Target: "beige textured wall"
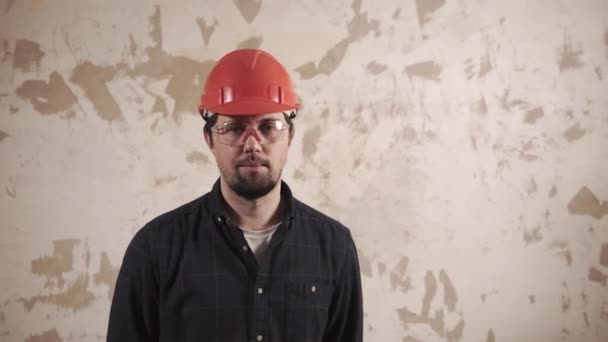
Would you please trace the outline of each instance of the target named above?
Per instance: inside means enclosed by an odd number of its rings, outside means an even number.
[[[202,122],[194,111],[203,79],[215,60],[236,47],[260,47],[276,55],[290,71],[306,106],[297,120],[297,135],[284,176],[299,198],[341,220],[353,230],[360,252],[366,309],[366,341],[608,341],[608,0],[485,1],[481,0],[337,1],[258,0],[208,1],[55,1],[0,1],[0,341],[103,341],[116,272],[129,239],[146,221],[209,190],[218,172],[202,138]]]

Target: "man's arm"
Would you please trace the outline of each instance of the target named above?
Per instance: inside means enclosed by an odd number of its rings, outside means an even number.
[[[349,233],[347,251],[344,264],[342,268],[328,313],[328,325],[325,332],[323,342],[363,342],[363,304],[360,271],[356,247]]]
[[[125,341],[136,342],[153,342],[159,340],[158,285],[158,276],[151,258],[150,249],[145,240],[145,226],[135,236],[127,248],[120,271],[118,275],[110,311],[107,335],[107,342],[121,342]]]

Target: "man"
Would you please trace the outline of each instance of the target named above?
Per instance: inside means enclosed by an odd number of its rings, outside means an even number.
[[[273,56],[261,50],[246,49],[231,52],[218,61],[207,78],[199,110],[205,121],[204,138],[217,163],[221,176],[209,193],[146,224],[134,237],[127,250],[119,273],[109,319],[107,341],[207,341],[230,342],[257,341],[284,342],[299,341],[362,342],[362,299],[360,274],[355,245],[347,227],[296,200],[280,176],[295,132],[292,120],[300,106],[286,70]]]

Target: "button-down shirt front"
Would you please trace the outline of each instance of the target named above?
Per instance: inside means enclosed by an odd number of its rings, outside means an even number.
[[[126,251],[118,277],[110,314],[107,340],[111,342],[124,341],[206,341],[229,342],[257,341],[276,342],[318,341],[327,342],[362,342],[363,313],[360,274],[355,245],[348,229],[338,222],[311,208],[294,198],[287,184],[282,183],[282,199],[286,204],[285,215],[259,262],[249,248],[241,230],[229,219],[218,181],[210,192],[183,206],[158,217],[147,224],[136,234]]]

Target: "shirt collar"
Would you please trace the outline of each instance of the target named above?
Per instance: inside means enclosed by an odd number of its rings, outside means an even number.
[[[225,221],[228,216],[227,206],[228,206],[221,192],[220,180],[219,178],[214,184],[210,193],[210,207],[213,218],[219,222]],[[291,191],[287,183],[281,180],[281,200],[285,202],[285,213],[283,221],[287,222],[295,217],[295,200]]]

